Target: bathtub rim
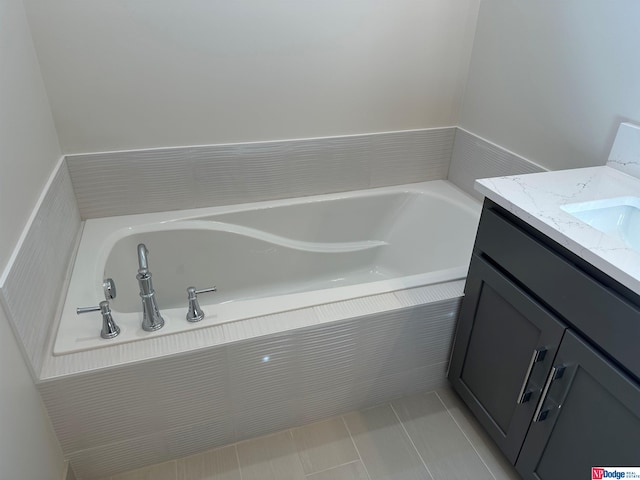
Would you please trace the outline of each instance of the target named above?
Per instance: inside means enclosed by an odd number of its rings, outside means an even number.
[[[227,345],[269,335],[285,335],[290,331],[323,325],[348,321],[352,319],[395,310],[402,310],[426,304],[446,302],[455,299],[461,301],[464,294],[464,278],[415,288],[410,288],[293,310],[231,322],[218,324],[203,329],[184,331],[170,335],[153,337],[141,342],[127,342],[101,348],[56,356],[52,355],[53,341],[49,340],[48,353],[35,383],[39,384],[64,378],[82,376],[132,364],[157,360],[177,355],[187,355],[200,350],[211,348],[223,348]]]

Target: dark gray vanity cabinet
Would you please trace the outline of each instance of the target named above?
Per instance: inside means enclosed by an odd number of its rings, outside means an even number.
[[[640,298],[487,199],[481,218],[457,328],[449,374],[453,387],[521,475],[527,479],[589,478],[591,466],[640,466]]]
[[[640,466],[640,387],[617,369],[610,362],[574,333],[567,331],[554,362],[555,371],[562,371],[562,376],[549,375],[549,384],[544,400],[538,407],[516,465],[517,470],[526,479],[552,480],[562,478],[573,479],[590,478],[591,466]]]
[[[515,462],[526,434],[544,383],[566,327],[549,312],[488,263],[474,255],[465,287],[466,298],[462,305],[461,318],[473,320],[460,322],[456,337],[455,353],[464,346],[467,355],[453,355],[449,376],[459,394],[512,463]]]

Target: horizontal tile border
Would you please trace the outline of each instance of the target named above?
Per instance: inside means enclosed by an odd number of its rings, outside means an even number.
[[[447,177],[456,127],[436,128],[319,138],[182,147],[67,155],[66,158],[82,219],[224,205],[288,198],[442,179]]]

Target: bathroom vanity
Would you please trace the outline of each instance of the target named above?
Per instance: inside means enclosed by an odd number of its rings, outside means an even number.
[[[486,197],[465,289],[449,374],[453,387],[524,479],[590,478],[591,466],[640,466],[640,306],[639,283],[640,253],[622,239],[586,224],[570,213],[574,205],[599,212],[600,202],[640,193],[640,181],[606,166],[570,171],[554,172],[479,181],[478,188]]]

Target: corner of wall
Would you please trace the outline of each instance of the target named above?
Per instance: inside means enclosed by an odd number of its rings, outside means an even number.
[[[66,163],[62,157],[52,173],[27,223],[0,279],[0,299],[27,360],[35,381],[37,381],[44,356],[49,335],[56,318],[62,294],[66,288],[67,273],[77,241],[81,225],[79,213]]]
[[[10,327],[9,320],[4,310],[0,305],[0,378],[2,382],[2,397],[0,403],[0,425],[3,432],[10,432],[10,436],[5,436],[0,442],[0,477],[5,478],[18,478],[59,479],[62,473],[64,464],[62,448],[56,437],[51,420],[48,415],[41,398],[34,385],[28,362],[20,348],[20,341]]]
[[[481,201],[484,196],[475,190],[474,185],[476,179],[482,178],[533,173],[544,171],[543,167],[457,126],[449,171],[447,179],[458,187]]]
[[[76,480],[77,478],[75,475],[74,471],[70,462],[66,460],[64,471],[63,470],[62,480]]]

